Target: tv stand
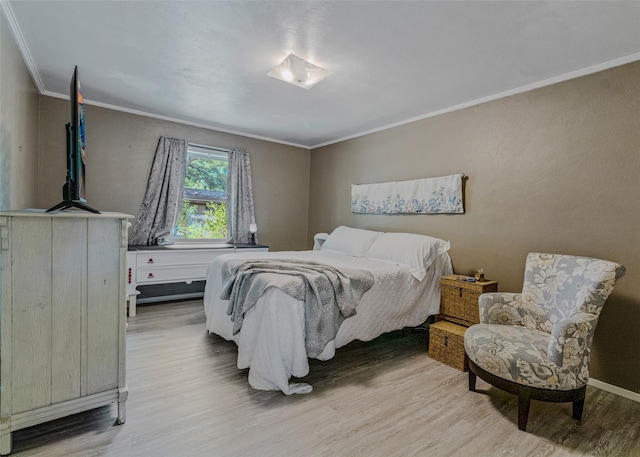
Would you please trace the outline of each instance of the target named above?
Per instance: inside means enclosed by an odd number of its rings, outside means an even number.
[[[66,200],[45,211],[49,212],[57,210],[63,210],[68,209],[73,207],[77,208],[97,214],[101,214],[99,211],[80,201],[76,200]]]

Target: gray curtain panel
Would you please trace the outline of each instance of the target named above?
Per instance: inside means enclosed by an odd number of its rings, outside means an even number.
[[[249,225],[255,223],[254,205],[251,176],[251,170],[249,153],[241,150],[233,149],[228,152],[228,167],[229,165],[228,182],[227,220],[229,239],[229,243],[240,244],[245,244],[250,242]],[[255,239],[257,243],[257,234]]]
[[[130,241],[130,245],[152,245],[173,244],[172,230],[183,198],[187,149],[187,142],[179,139],[160,137],[149,178],[146,192],[137,217],[132,230]]]

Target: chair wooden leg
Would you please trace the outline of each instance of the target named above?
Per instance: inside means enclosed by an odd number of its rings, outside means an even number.
[[[585,397],[582,397],[582,398],[573,402],[573,419],[580,421],[581,421],[582,416]]]
[[[530,398],[529,393],[522,388],[518,395],[519,402],[518,403],[518,428],[523,431],[526,431],[527,424],[530,405]]]
[[[573,418],[577,420],[581,420],[586,393],[586,385],[576,389],[564,391],[549,389],[544,389],[528,386],[504,379],[490,373],[477,365],[471,360],[469,360],[469,390],[475,390],[476,376],[498,388],[510,393],[518,396],[518,428],[524,432],[526,429],[531,400],[551,402],[572,402],[573,406]]]

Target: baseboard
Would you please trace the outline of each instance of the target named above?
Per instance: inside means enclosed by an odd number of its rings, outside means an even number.
[[[595,387],[600,389],[614,394],[631,400],[640,403],[640,393],[633,392],[598,380],[597,379],[589,378],[588,385]]]

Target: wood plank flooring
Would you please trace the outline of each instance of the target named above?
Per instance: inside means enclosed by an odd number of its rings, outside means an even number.
[[[314,457],[337,456],[346,457],[473,456],[477,457],[564,456],[601,456],[640,457],[640,404],[588,386],[582,425],[571,419],[571,404],[532,403],[527,433],[517,429],[517,399],[478,380],[479,393],[468,392],[466,374],[428,358],[426,330],[397,331],[367,343],[355,342],[337,351],[336,358],[325,362],[311,361],[310,374],[304,379],[315,387],[312,394],[288,397],[278,392],[258,392],[248,387],[246,370],[236,369],[236,344],[206,333],[201,300],[139,307],[138,316],[129,319],[127,356],[129,397],[127,404],[127,423],[115,427],[116,408],[105,407],[13,433],[14,456],[70,457],[195,456],[232,457]]]

